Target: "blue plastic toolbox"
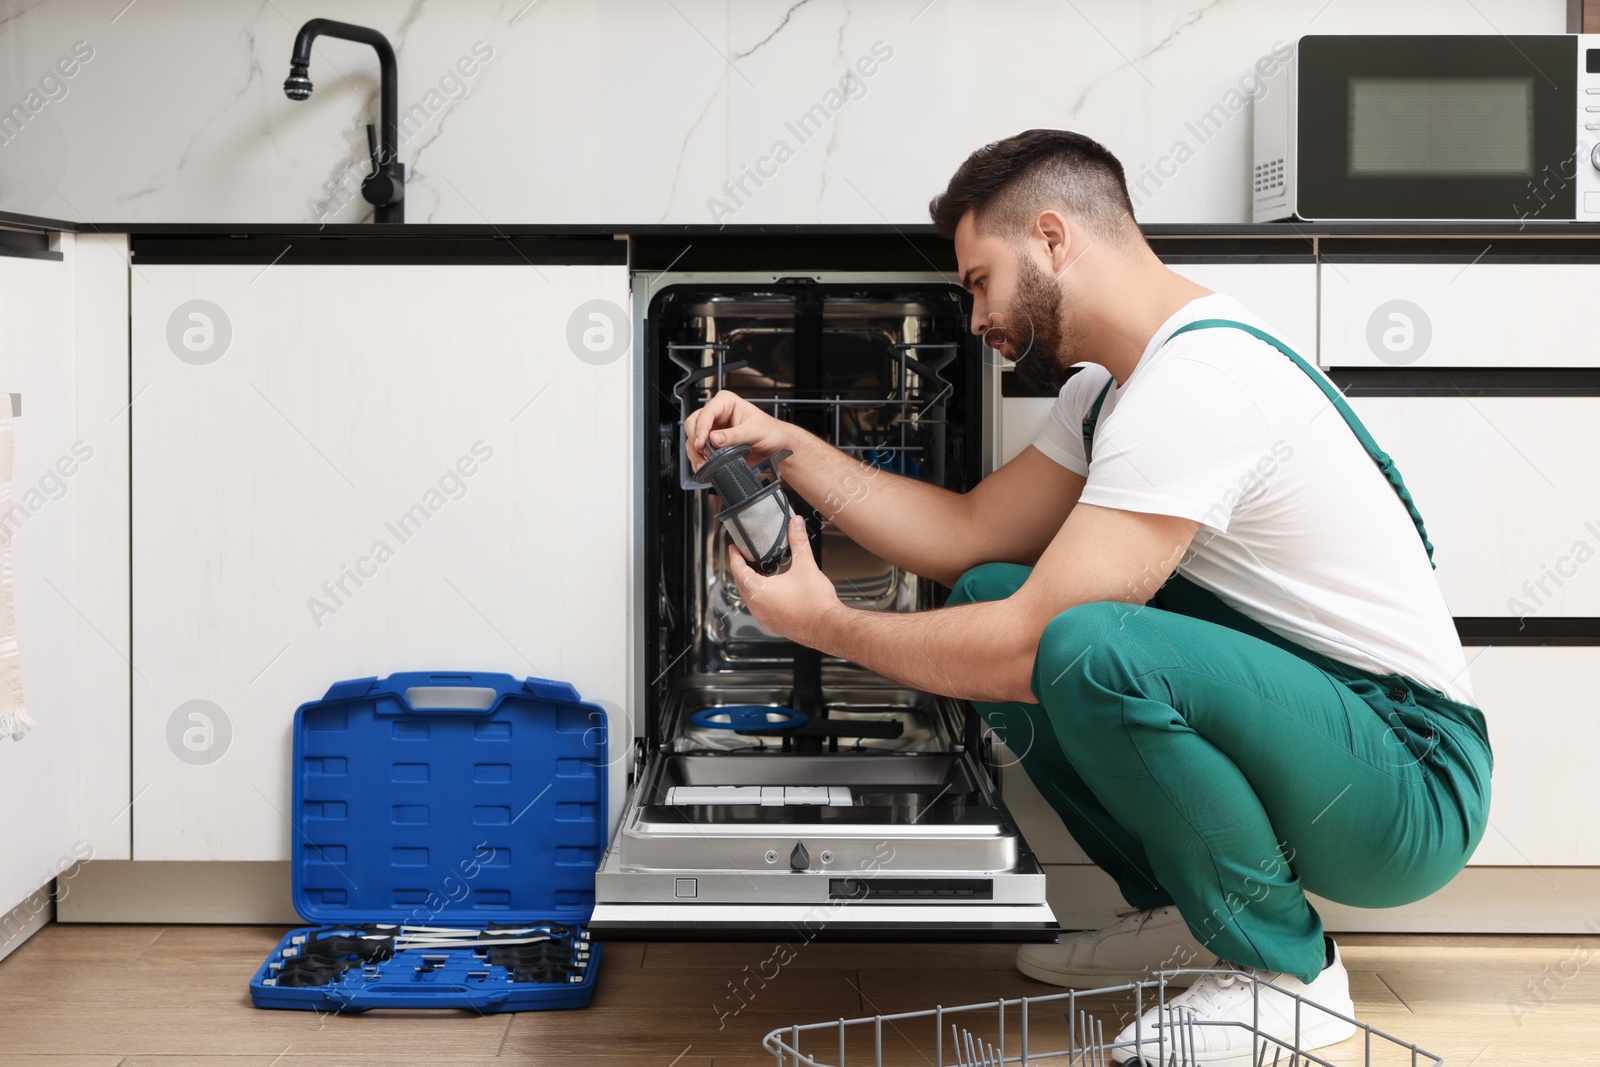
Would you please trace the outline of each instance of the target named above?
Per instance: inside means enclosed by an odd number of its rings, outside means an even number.
[[[594,902],[594,877],[606,835],[606,714],[566,683],[501,674],[416,672],[342,682],[296,710],[293,737],[292,891],[297,913],[313,925],[287,933],[250,981],[256,1007],[340,1012],[384,1008],[466,1008],[488,1013],[582,1007],[592,998],[601,952],[586,930]]]

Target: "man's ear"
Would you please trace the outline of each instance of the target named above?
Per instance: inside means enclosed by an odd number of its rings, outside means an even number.
[[[1058,276],[1074,258],[1073,242],[1075,237],[1074,231],[1065,215],[1055,209],[1047,209],[1038,216],[1035,226],[1034,239],[1039,244],[1049,263],[1051,273]]]

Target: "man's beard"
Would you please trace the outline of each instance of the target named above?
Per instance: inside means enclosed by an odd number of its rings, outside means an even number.
[[[1077,353],[1081,345],[1081,333],[1076,327],[1064,323],[1062,294],[1056,280],[1039,268],[1029,255],[1018,255],[1019,274],[1016,294],[1011,304],[1007,338],[1023,342],[1024,353],[1015,360],[1015,372],[1024,384],[1035,390],[1056,394],[1066,380],[1068,367],[1084,358]],[[1012,332],[1025,327],[1032,331],[1025,341]]]

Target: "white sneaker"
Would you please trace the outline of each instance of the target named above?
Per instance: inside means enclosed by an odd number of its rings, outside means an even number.
[[[1132,1023],[1117,1034],[1116,1043],[1128,1042],[1127,1046],[1111,1049],[1112,1061],[1123,1064],[1137,1055],[1151,1064],[1160,1061],[1164,1052],[1167,1065],[1214,1067],[1250,1067],[1256,1063],[1298,1062],[1290,1050],[1307,1052],[1343,1041],[1357,1032],[1357,1025],[1318,1008],[1353,1017],[1348,975],[1335,943],[1333,959],[1310,985],[1285,973],[1254,970],[1227,964],[1228,972],[1200,975],[1187,990],[1170,998],[1165,1008],[1152,1008],[1141,1017],[1139,1035]],[[1250,974],[1299,996],[1299,1037],[1296,1045],[1296,1001],[1292,996],[1249,980]],[[1256,989],[1259,993],[1259,1031],[1274,1040],[1265,1040],[1253,1031]],[[1157,1026],[1165,1022],[1164,1050],[1157,1045]]]
[[[1221,961],[1194,937],[1175,905],[1152,909],[1125,909],[1115,912],[1122,920],[1105,929],[1064,936],[1057,945],[1024,945],[1018,951],[1016,965],[1022,973],[1046,983],[1082,989],[1119,985],[1152,978],[1158,970],[1181,968],[1212,968]],[[1170,983],[1181,987],[1194,981],[1195,975],[1178,975]]]

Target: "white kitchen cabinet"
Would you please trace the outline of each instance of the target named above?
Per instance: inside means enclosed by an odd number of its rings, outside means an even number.
[[[1469,865],[1516,867],[1600,866],[1600,825],[1583,816],[1590,804],[1594,767],[1600,763],[1600,690],[1593,682],[1600,674],[1600,647],[1474,646],[1466,648],[1471,682],[1488,724],[1495,760],[1489,825]],[[1006,803],[1034,852],[1047,866],[1092,864],[1014,757],[1003,747],[997,753]]]
[[[1272,327],[1276,336],[1309,362],[1315,362],[1317,335],[1317,266],[1310,262],[1284,263],[1175,263],[1170,266],[1176,273],[1218,293],[1234,297],[1249,311]]]
[[[1594,475],[1594,457],[1600,453],[1600,397],[1359,397],[1349,402],[1380,445],[1393,457],[1425,521],[1448,604],[1455,616],[1600,616],[1600,508],[1600,482]]]
[[[129,856],[128,719],[126,268],[123,237],[54,234],[59,258],[0,257],[0,404],[19,393],[21,412],[13,424],[12,511],[2,518],[10,532],[18,649],[27,706],[37,725],[20,740],[0,739],[0,898],[0,957],[7,953],[42,905],[28,897],[81,859]]]
[[[1594,769],[1600,761],[1600,692],[1594,681],[1600,674],[1600,647],[1485,646],[1467,648],[1469,674],[1489,727],[1491,746],[1495,752],[1490,825],[1470,862],[1475,865],[1555,867],[1600,865],[1600,826],[1591,816]]]
[[[133,700],[134,858],[140,860],[281,860],[308,842],[289,793],[293,710],[338,680],[410,670],[493,671],[561,679],[611,712],[611,816],[615,817],[628,758],[627,602],[632,349],[627,343],[628,278],[621,265],[137,265],[131,279],[133,423]]]
[[[1171,270],[1209,289],[1238,299],[1245,308],[1276,329],[1280,338],[1312,363],[1316,360],[1317,320],[1317,271],[1314,263],[1173,263]],[[1053,399],[1035,397],[1003,397],[1000,403],[1001,416],[995,453],[995,467],[1003,464],[1031,444],[1044,424]]]
[[[1003,397],[1000,402],[1001,420],[998,430],[999,446],[995,456],[995,467],[1000,466],[1012,459],[1035,440],[1046,422],[1054,399],[1039,397]]]
[[[1432,263],[1326,262],[1322,268],[1321,354],[1324,367],[1576,368],[1600,366],[1600,304],[1593,296],[1600,288],[1600,265],[1579,263],[1504,263],[1490,259],[1478,262]]]

